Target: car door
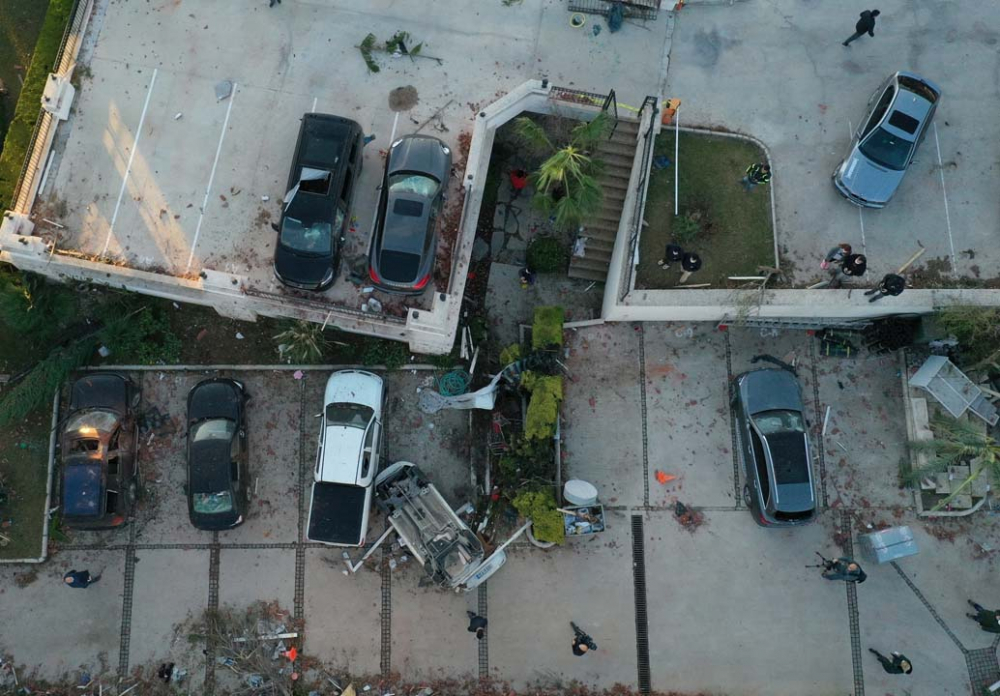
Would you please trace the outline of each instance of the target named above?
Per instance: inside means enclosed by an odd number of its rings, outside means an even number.
[[[867,119],[860,124],[856,137],[857,141],[863,140],[881,121],[887,112],[896,94],[896,90],[894,82],[890,82],[884,89],[882,93]]]
[[[762,511],[767,509],[771,499],[770,484],[770,477],[763,442],[759,434],[752,424],[749,424],[749,434],[755,475],[753,479],[757,495],[755,499]]]
[[[365,436],[359,484],[365,486],[369,485],[376,475],[379,467],[379,460],[381,445],[381,425],[377,417],[373,417]]]
[[[234,436],[231,443],[230,468],[230,485],[232,490],[234,503],[238,509],[243,508],[247,495],[247,489],[245,475],[245,451],[242,428]]]

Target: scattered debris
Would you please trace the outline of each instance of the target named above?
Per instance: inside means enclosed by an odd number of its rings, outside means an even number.
[[[215,94],[217,101],[225,100],[231,96],[233,88],[233,82],[226,80],[215,84]]]
[[[678,501],[674,504],[674,511],[675,517],[680,525],[692,533],[704,523],[704,514]]]

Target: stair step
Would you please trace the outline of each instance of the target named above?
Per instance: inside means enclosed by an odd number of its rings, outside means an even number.
[[[597,146],[596,151],[599,155],[616,155],[629,158],[629,160],[633,159],[636,151],[636,142],[634,141],[629,144],[624,143],[613,140],[604,140]]]
[[[586,229],[583,236],[587,237],[586,247],[587,255],[589,256],[593,250],[607,251],[609,253],[613,250],[614,244],[614,238],[609,239],[595,236],[590,229]]]
[[[595,271],[590,269],[580,268],[576,268],[571,265],[568,272],[568,276],[572,278],[590,281],[605,283],[607,276],[607,271]]]
[[[599,262],[610,264],[612,254],[612,250],[598,248],[594,247],[588,242],[585,255],[582,259],[577,258],[581,260],[601,261]]]
[[[588,257],[581,258],[579,257],[574,257],[571,261],[571,268],[586,269],[597,271],[601,271],[606,274],[609,267],[609,262],[604,260],[592,259]]]
[[[596,179],[596,181],[604,190],[609,188],[627,191],[629,182],[628,178],[619,177],[603,174]]]
[[[609,204],[615,205],[617,208],[621,208],[627,194],[627,189],[622,189],[610,187],[605,187],[603,191],[604,200]]]
[[[624,164],[610,163],[602,161],[601,175],[622,178],[626,180],[629,180],[631,176],[631,162],[627,165]]]
[[[626,168],[630,171],[633,165],[634,153],[626,155],[618,153],[596,151],[595,158],[607,167]]]

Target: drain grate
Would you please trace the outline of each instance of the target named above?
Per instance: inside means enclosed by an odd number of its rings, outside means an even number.
[[[125,548],[126,557],[125,561],[122,618],[120,636],[120,644],[118,673],[119,679],[123,679],[127,676],[129,665],[131,626],[135,579],[135,569],[136,561],[134,545],[134,523],[130,532],[130,544]]]
[[[300,411],[299,428],[300,432],[299,447],[298,516],[298,533],[296,547],[293,613],[297,619],[304,620],[305,555],[304,534],[306,519],[306,495],[305,491],[307,474],[306,449],[305,414],[306,407],[305,396],[305,380],[300,380]]]
[[[485,633],[482,639],[478,641],[478,651],[479,673],[480,680],[489,678],[489,654],[488,647],[489,629],[487,625]],[[487,581],[478,586],[478,602],[477,613],[481,616],[488,619]]]
[[[984,693],[988,687],[1000,680],[1000,665],[995,647],[967,651],[965,656],[974,693]]]
[[[647,422],[646,376],[644,342],[644,325],[640,321],[637,325],[639,336],[639,372],[641,421],[642,443],[643,483],[644,487],[643,500],[644,507],[648,508],[650,504],[649,485],[649,470]]]
[[[381,586],[382,598],[380,621],[381,619],[381,655],[380,668],[383,679],[388,679],[391,671],[391,591],[392,573],[389,563],[389,554],[383,544],[381,564]]]
[[[859,614],[857,596],[857,586],[853,583],[845,583],[847,594],[854,686],[854,696],[865,696],[862,659],[863,655],[861,644]],[[847,556],[853,558],[853,540],[850,514],[845,509],[841,515],[841,535],[844,539],[844,549]]]
[[[733,479],[735,503],[736,508],[739,509],[743,503],[743,497],[740,487],[740,471],[739,460],[740,454],[738,450],[739,444],[737,438],[737,427],[735,411],[731,405],[735,387],[732,368],[732,352],[730,335],[727,330],[724,335],[729,405],[729,414],[731,430],[731,447],[733,462]]]
[[[644,531],[643,516],[634,514],[631,519],[632,537],[634,592],[638,678],[639,692],[645,696],[651,693],[651,683],[649,649],[646,581],[645,572],[644,539]]]

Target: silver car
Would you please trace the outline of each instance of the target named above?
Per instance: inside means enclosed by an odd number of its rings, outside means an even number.
[[[850,152],[833,174],[833,182],[837,190],[855,205],[872,208],[883,208],[895,193],[917,149],[927,132],[941,96],[941,89],[934,83],[913,73],[900,71],[891,75],[875,90],[868,102],[869,111],[859,125],[854,135]]]

